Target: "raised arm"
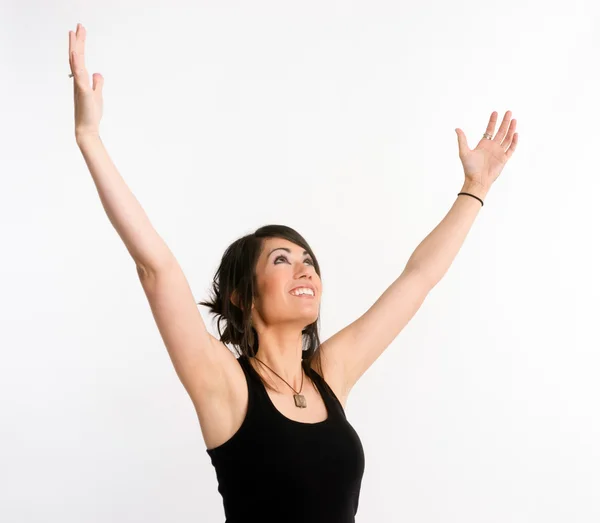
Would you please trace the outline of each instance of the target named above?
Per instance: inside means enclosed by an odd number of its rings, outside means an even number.
[[[74,77],[75,137],[97,189],[100,199],[109,219],[126,246],[140,272],[155,271],[162,267],[173,263],[173,255],[153,227],[141,206],[120,175],[108,154],[100,137],[99,126],[103,108],[102,91],[104,83],[103,77],[96,72],[93,76],[93,86],[89,86],[89,76],[85,66],[85,49],[86,29],[78,23],[77,33],[69,32],[69,46],[71,70]]]
[[[240,371],[234,356],[225,345],[208,333],[186,279],[173,254],[153,227],[143,209],[122,178],[110,158],[100,138],[99,125],[102,113],[102,89],[104,80],[100,74],[93,74],[93,86],[89,86],[89,78],[84,62],[85,28],[79,24],[76,32],[69,31],[69,51],[71,70],[74,77],[75,123],[75,136],[96,187],[106,214],[134,260],[138,274],[151,308],[155,320],[179,378],[200,412],[210,410],[215,398],[219,400],[231,393],[230,378]]]

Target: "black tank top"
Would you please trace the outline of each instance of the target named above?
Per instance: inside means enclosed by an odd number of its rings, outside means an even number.
[[[297,422],[286,417],[273,404],[258,373],[242,355],[238,360],[244,371],[248,387],[248,409],[241,427],[230,439],[218,447],[206,450],[216,471],[218,490],[222,496],[226,523],[256,522],[265,523],[349,523],[355,521],[364,467],[363,447],[357,434],[346,418],[342,405],[325,381],[316,371],[310,368],[310,375],[323,399],[328,412],[327,420],[316,423]]]

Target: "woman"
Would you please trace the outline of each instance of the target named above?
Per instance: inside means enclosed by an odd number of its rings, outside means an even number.
[[[354,522],[364,467],[364,456],[359,437],[345,418],[344,408],[351,388],[407,324],[452,263],[480,209],[487,193],[517,146],[516,122],[507,112],[494,138],[497,113],[493,112],[484,137],[474,150],[469,150],[464,132],[457,128],[460,158],[465,172],[465,182],[450,212],[412,254],[403,272],[364,315],[321,344],[317,328],[322,290],[320,267],[310,246],[298,233],[285,226],[265,226],[233,243],[226,251],[214,279],[212,300],[203,302],[219,319],[219,340],[207,332],[187,282],[177,262],[118,173],[100,140],[99,127],[102,111],[103,76],[95,73],[91,88],[84,61],[86,30],[79,23],[76,32],[69,31],[70,65],[74,82],[76,139],[97,188],[104,208],[135,262],[139,277],[176,372],[195,406],[208,453],[214,464],[228,522]],[[232,344],[238,352],[237,359],[224,343]]]

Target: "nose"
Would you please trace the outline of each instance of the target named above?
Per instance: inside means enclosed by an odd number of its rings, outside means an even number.
[[[312,279],[311,268],[302,263],[296,272],[296,277]]]

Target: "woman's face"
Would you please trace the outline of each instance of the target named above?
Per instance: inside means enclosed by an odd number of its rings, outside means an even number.
[[[288,323],[292,325],[297,324],[301,329],[313,323],[318,319],[322,290],[321,281],[313,265],[312,257],[299,246],[287,240],[276,238],[265,238],[263,242],[263,247],[256,266],[257,291],[258,295],[253,306],[253,321],[256,326],[263,324],[269,326],[275,324]],[[306,290],[311,289],[312,293]]]

